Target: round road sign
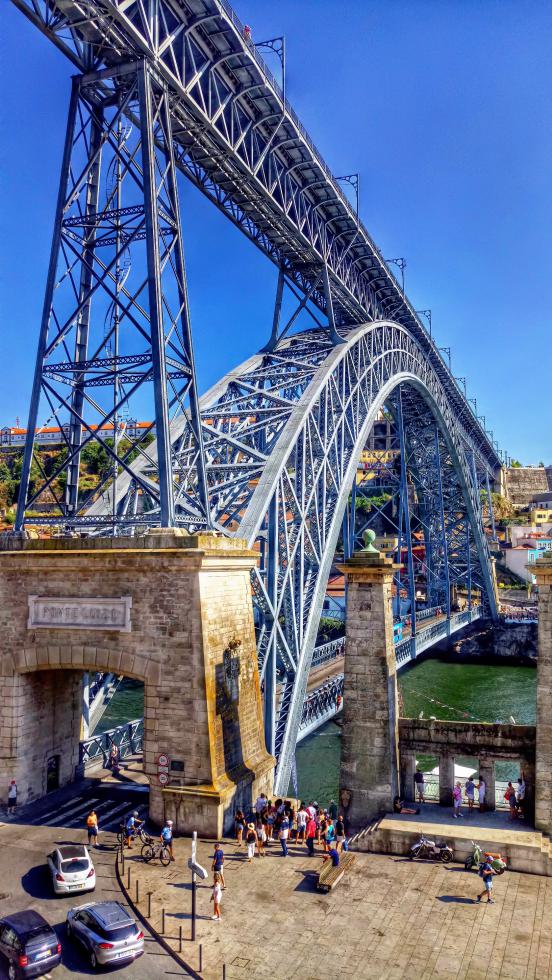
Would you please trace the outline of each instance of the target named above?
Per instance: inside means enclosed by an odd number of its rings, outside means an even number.
[[[158,778],[160,785],[164,786],[168,783],[169,779],[168,773],[162,772],[158,774]]]
[[[160,754],[157,761],[159,766],[168,766],[169,764],[169,757],[165,754]]]

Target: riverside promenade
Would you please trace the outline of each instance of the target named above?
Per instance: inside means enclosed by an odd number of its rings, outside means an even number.
[[[326,895],[315,891],[314,873],[321,865],[321,852],[309,859],[303,846],[291,846],[289,858],[282,858],[279,843],[272,844],[264,857],[247,864],[245,848],[224,840],[226,886],[220,922],[211,921],[212,842],[198,841],[198,858],[210,875],[197,889],[197,942],[190,942],[191,885],[187,862],[190,852],[189,839],[175,841],[176,863],[165,869],[158,864],[144,865],[137,849],[127,854],[123,878],[126,886],[130,877],[129,898],[134,902],[138,880],[139,912],[147,917],[151,891],[151,928],[161,933],[164,907],[165,940],[178,952],[180,927],[182,931],[182,957],[195,972],[199,966],[199,943],[202,947],[202,978],[220,980],[225,964],[227,980],[248,980],[277,977],[281,980],[338,980],[342,977],[378,980],[548,980],[552,975],[552,878],[512,872],[495,878],[495,905],[477,904],[476,897],[483,884],[475,872],[466,872],[462,865],[413,862],[399,856],[357,853],[354,865],[334,891]]]

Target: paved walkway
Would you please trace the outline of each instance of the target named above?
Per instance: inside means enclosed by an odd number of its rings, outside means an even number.
[[[211,922],[210,881],[198,887],[197,939],[203,946],[203,973],[206,980],[220,980],[225,963],[227,980],[253,980],[270,977],[279,980],[339,980],[343,977],[376,980],[549,980],[552,976],[552,879],[511,872],[495,879],[496,905],[477,904],[475,898],[481,887],[481,878],[458,865],[443,866],[384,855],[357,854],[354,867],[328,896],[315,891],[312,873],[322,864],[319,856],[309,859],[302,847],[292,848],[290,858],[282,858],[279,845],[273,844],[264,860],[256,857],[251,865],[233,842],[225,842],[226,865],[221,922]],[[190,940],[191,879],[186,867],[191,841],[181,839],[175,843],[177,862],[168,868],[143,864],[136,853],[126,864],[125,879],[130,866],[130,895],[134,897],[138,878],[141,911],[147,913],[147,891],[152,892],[151,923],[161,930],[161,909],[165,907],[165,934],[177,949],[180,926],[184,937],[182,956],[197,970],[199,949]],[[210,872],[212,843],[199,842],[198,859]]]

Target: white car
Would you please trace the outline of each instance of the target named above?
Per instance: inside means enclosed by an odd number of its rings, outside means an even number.
[[[53,889],[55,894],[67,894],[92,891],[96,885],[96,876],[94,867],[86,846],[76,844],[60,845],[47,858],[48,868],[52,878]]]

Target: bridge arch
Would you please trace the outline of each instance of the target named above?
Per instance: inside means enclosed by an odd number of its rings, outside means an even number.
[[[200,401],[212,522],[224,533],[243,538],[260,552],[260,563],[251,576],[258,618],[258,657],[265,690],[265,724],[268,748],[278,756],[276,791],[286,793],[320,613],[344,511],[362,448],[379,410],[400,391],[413,392],[435,422],[443,453],[448,457],[447,478],[455,483],[455,504],[462,504],[471,533],[481,586],[492,614],[496,609],[491,562],[482,526],[480,488],[492,468],[483,434],[479,442],[472,415],[465,402],[460,412],[457,398],[450,393],[450,376],[437,357],[430,359],[408,328],[391,320],[379,320],[344,330],[345,342],[334,346],[323,329],[304,332],[282,340],[274,350],[259,352],[214,385]],[[176,505],[177,521],[190,524],[199,517],[193,507],[197,477],[194,446],[186,436],[186,422],[176,420],[171,429],[177,490]],[[126,510],[136,517],[138,502],[151,520],[156,508],[143,489],[148,477],[147,463],[135,466],[141,477],[140,499],[129,475],[118,479],[116,504],[120,515]],[[90,516],[112,512],[110,487],[89,511]],[[276,707],[276,663],[285,673]]]
[[[17,740],[17,756],[25,760],[20,788],[23,796],[29,799],[40,797],[50,788],[49,781],[50,762],[55,762],[55,783],[60,786],[71,784],[80,770],[79,742],[82,738],[83,690],[83,672],[102,671],[136,679],[144,682],[144,724],[143,747],[144,773],[151,779],[155,749],[149,742],[152,731],[147,719],[151,717],[156,701],[159,666],[147,657],[123,653],[108,644],[58,644],[43,642],[28,644],[20,651],[12,677],[2,680],[13,689],[7,692],[18,705],[20,719],[5,718],[12,726],[12,737]]]

